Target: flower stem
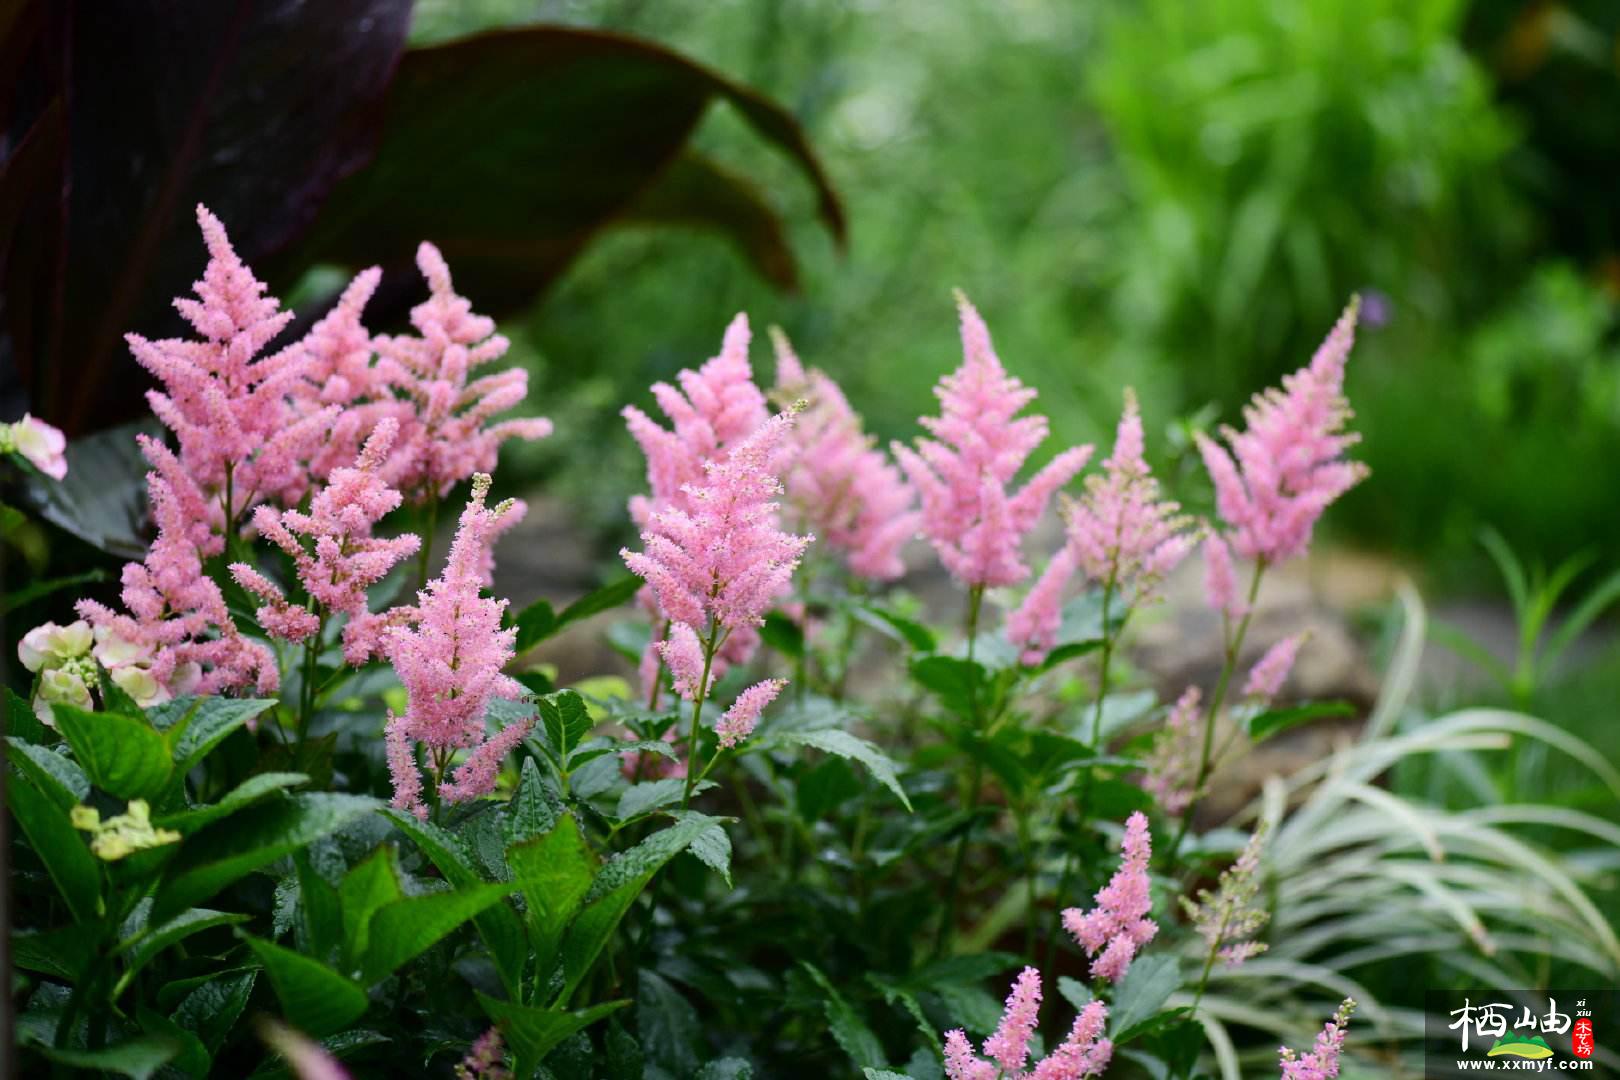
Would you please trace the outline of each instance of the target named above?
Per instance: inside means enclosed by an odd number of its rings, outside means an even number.
[[[1210,770],[1215,723],[1228,691],[1246,633],[1252,619],[1261,579],[1266,568],[1266,561],[1262,558],[1256,560],[1247,597],[1246,609],[1227,645],[1223,666],[1214,692],[1204,718],[1205,724],[1199,766],[1192,789],[1194,795],[1183,812],[1177,833],[1168,851],[1168,866],[1173,867],[1181,846],[1189,830],[1192,817],[1198,802],[1197,795],[1202,791]]]
[[[711,617],[707,635],[704,641],[704,667],[697,691],[694,695],[688,744],[686,776],[681,805],[683,811],[687,809],[696,783],[700,777],[696,767],[698,754],[701,716],[708,690],[718,635],[718,623]]]
[[[317,629],[306,643],[303,667],[303,677],[300,692],[301,700],[299,713],[297,746],[301,751],[306,741],[316,699],[315,675],[326,621],[322,618],[318,624]]]

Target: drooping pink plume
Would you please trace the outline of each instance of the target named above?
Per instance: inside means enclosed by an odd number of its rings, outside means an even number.
[[[893,580],[904,572],[900,549],[919,529],[922,515],[915,509],[913,493],[899,471],[875,445],[835,381],[816,368],[806,372],[783,332],[771,329],[777,357],[777,396],[784,404],[804,398],[809,404],[790,433],[784,479],[790,519],[808,528],[842,556],[852,574],[874,580]]]
[[[743,691],[715,725],[720,747],[729,748],[746,739],[753,731],[762,712],[780,693],[787,684],[784,679],[768,679],[754,684]]]
[[[1215,488],[1219,514],[1231,530],[1232,545],[1240,555],[1274,564],[1305,552],[1316,522],[1327,507],[1367,475],[1366,466],[1343,457],[1360,437],[1343,429],[1353,414],[1343,392],[1345,366],[1354,338],[1359,303],[1353,299],[1308,366],[1284,377],[1282,386],[1258,393],[1244,410],[1245,430],[1222,429],[1231,452],[1202,434],[1197,443]]]
[[[1048,432],[1045,416],[1018,416],[1037,393],[1006,373],[994,351],[985,323],[962,294],[957,294],[965,363],[941,380],[935,392],[941,403],[941,415],[920,420],[932,437],[919,439],[914,450],[896,442],[893,452],[921,498],[923,530],[949,572],[969,587],[1014,585],[1029,576],[1020,551],[1022,540],[1037,522],[1054,493],[1077,474],[1092,454],[1089,446],[1072,448],[1059,454],[1015,492],[1008,490],[1015,476]]]

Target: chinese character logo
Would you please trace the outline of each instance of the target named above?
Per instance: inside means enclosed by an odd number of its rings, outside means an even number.
[[[1452,1011],[1451,1015],[1456,1018],[1450,1026],[1452,1030],[1459,1030],[1463,1052],[1468,1052],[1470,1036],[1494,1039],[1486,1057],[1511,1056],[1534,1060],[1549,1058],[1555,1053],[1539,1032],[1560,1035],[1571,1030],[1572,1017],[1558,1011],[1556,999],[1549,998],[1547,1014],[1538,1016],[1525,1007],[1515,1022],[1512,1007],[1504,1003],[1474,1005],[1466,999],[1463,1008]],[[1578,1052],[1582,1037],[1580,1023],[1587,1026],[1586,1043],[1591,1045],[1590,1022],[1583,1019],[1575,1027],[1574,1041]]]
[[[1582,1017],[1575,1022],[1573,1034],[1573,1047],[1572,1052],[1575,1057],[1584,1059],[1592,1057],[1595,1051],[1595,1037],[1591,1018]]]

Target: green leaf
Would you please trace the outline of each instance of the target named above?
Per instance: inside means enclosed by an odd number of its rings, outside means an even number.
[[[257,968],[210,978],[189,991],[176,1007],[172,1017],[181,1027],[194,1032],[211,1052],[216,1052],[226,1039],[245,1009],[257,980]]]
[[[833,1038],[859,1068],[883,1068],[887,1063],[881,1042],[816,965],[800,960],[800,966],[823,991],[823,1009]]]
[[[764,741],[784,745],[805,745],[844,758],[859,762],[882,784],[898,798],[908,811],[913,810],[910,801],[899,781],[895,764],[873,744],[846,731],[835,729],[779,731],[772,734]]]
[[[1102,639],[1091,639],[1083,641],[1066,643],[1054,647],[1034,669],[1038,672],[1045,672],[1067,661],[1099,650],[1104,643]]]
[[[532,757],[527,757],[522,766],[518,789],[504,811],[505,835],[508,845],[550,832],[562,811],[561,802],[541,774],[538,764]]]
[[[41,1045],[34,1049],[52,1062],[84,1069],[113,1073],[136,1080],[147,1080],[179,1054],[182,1049],[178,1041],[160,1036],[143,1035],[116,1045],[95,1050],[62,1049]]]
[[[46,728],[35,714],[29,701],[19,695],[9,687],[4,687],[5,701],[6,735],[33,744],[44,742]]]
[[[932,630],[923,624],[873,604],[856,605],[854,610],[857,618],[891,637],[905,642],[914,652],[931,653],[937,648],[937,640]]]
[[[337,889],[316,869],[307,849],[294,853],[293,860],[299,887],[299,900],[310,950],[316,958],[324,960],[342,944],[344,930],[342,903]]]
[[[109,574],[104,570],[99,568],[76,574],[37,581],[0,597],[0,617],[15,609],[42,598],[62,589],[97,583],[107,580]]]
[[[514,653],[520,656],[537,644],[556,634],[561,628],[553,607],[547,599],[539,599],[529,605],[516,615],[514,622],[517,632],[514,644]]]
[[[165,920],[211,896],[240,877],[298,849],[380,806],[378,799],[324,792],[269,799],[204,828],[182,841],[178,855],[168,864],[155,896],[153,918]]]
[[[767,614],[759,632],[764,643],[790,659],[801,659],[805,653],[805,643],[803,631],[799,625],[778,611],[772,611]]]
[[[180,732],[172,747],[173,757],[181,773],[187,772],[201,761],[230,734],[274,705],[274,699],[208,697],[197,699],[181,699],[195,702],[195,710],[189,722]]]
[[[649,967],[639,971],[636,1005],[637,1028],[646,1057],[677,1076],[687,1076],[699,1065],[699,1048],[705,1045],[702,1028],[695,1006],[663,977]]]
[[[480,992],[475,995],[488,1016],[498,1024],[517,1058],[516,1075],[529,1076],[550,1051],[570,1036],[629,1004],[628,1000],[611,1001],[584,1009],[571,1011],[526,1006],[492,998]]]
[[[704,818],[708,825],[692,839],[689,850],[691,854],[722,876],[728,887],[732,887],[730,868],[732,846],[727,832],[719,821],[692,811],[677,811],[674,815],[678,821],[691,817]]]
[[[1136,959],[1117,986],[1110,1018],[1110,1032],[1117,1044],[1133,1034],[1133,1029],[1157,1014],[1167,1000],[1180,986],[1179,964],[1175,957],[1161,954],[1150,954]]]
[[[142,719],[111,712],[93,713],[59,703],[52,706],[57,728],[73,749],[77,760],[93,784],[117,798],[128,800],[154,798],[162,791],[173,770],[168,747],[163,736]]]
[[[564,690],[538,699],[539,712],[548,746],[561,762],[566,763],[569,754],[588,735],[594,724],[580,695],[571,690]]]
[[[368,858],[350,870],[343,879],[338,889],[342,926],[342,966],[344,970],[354,970],[366,952],[369,927],[372,916],[378,909],[402,899],[404,895],[400,887],[394,847],[384,843]]]
[[[727,1057],[706,1063],[694,1076],[694,1080],[753,1080],[753,1066],[747,1059]]]
[[[170,1067],[198,1080],[203,1080],[212,1064],[212,1056],[195,1033],[182,1027],[173,1020],[142,1004],[135,1012],[142,1031],[149,1035],[174,1042],[179,1047]]]
[[[630,906],[660,868],[677,854],[686,849],[713,824],[714,819],[698,814],[691,814],[679,820],[672,826],[655,833],[603,865],[587,895],[586,905],[567,932],[562,944],[564,985],[556,1000],[566,1001],[587,973]]]
[[[1078,1012],[1083,1009],[1095,999],[1090,989],[1083,983],[1069,976],[1060,976],[1058,982],[1059,994]]]
[[[384,811],[406,835],[410,837],[450,884],[459,889],[481,884],[484,880],[473,867],[471,859],[457,838],[436,826],[417,820],[414,816],[395,810]],[[509,992],[514,992],[520,983],[529,947],[521,920],[511,907],[503,903],[489,907],[475,916],[475,923]],[[532,766],[534,761],[530,758],[525,765]]]
[[[17,968],[44,973],[70,983],[76,983],[84,974],[96,951],[97,941],[80,926],[73,925],[42,932],[14,932],[11,937],[12,962]]]
[[[127,985],[131,978],[160,954],[166,948],[194,934],[213,928],[248,921],[248,915],[193,908],[153,929],[127,950],[126,970],[120,979],[120,986]]]
[[[621,606],[633,598],[643,585],[642,579],[634,575],[626,574],[569,604],[558,617],[559,629],[572,623]]]
[[[550,832],[507,847],[507,862],[524,891],[529,921],[529,935],[536,956],[538,973],[543,981],[550,971],[564,931],[589,890],[596,872],[596,860],[572,815],[563,814]]]
[[[913,659],[908,667],[913,679],[936,695],[945,706],[964,719],[972,718],[988,699],[988,678],[985,668],[977,662],[962,658],[939,655],[930,655]]]
[[[515,882],[466,887],[455,891],[401,899],[382,907],[371,916],[366,953],[361,963],[362,979],[368,985],[376,983],[431,947],[461,925],[495,904],[518,887]]]
[[[280,791],[308,783],[309,777],[300,773],[267,772],[252,775],[217,801],[174,813],[155,817],[155,824],[189,835],[217,820],[238,812]]]
[[[680,801],[685,793],[685,779],[669,778],[635,784],[625,790],[618,801],[615,816],[621,822],[629,820]]]
[[[1311,703],[1295,707],[1265,711],[1251,718],[1247,725],[1249,738],[1257,743],[1279,733],[1313,720],[1331,717],[1351,717],[1356,715],[1356,708],[1347,701],[1325,701]]]
[[[289,1023],[309,1035],[318,1038],[342,1029],[360,1017],[369,1006],[369,999],[363,987],[323,963],[270,942],[243,934],[243,938],[263,964]]]
[[[6,741],[10,751],[10,761],[59,807],[67,811],[85,800],[89,793],[90,783],[78,765],[55,751],[22,741],[15,737],[8,737]]]
[[[76,920],[86,924],[94,922],[101,914],[101,878],[99,865],[80,833],[73,828],[67,811],[23,777],[14,774],[6,783],[6,798],[30,846],[43,863]]]

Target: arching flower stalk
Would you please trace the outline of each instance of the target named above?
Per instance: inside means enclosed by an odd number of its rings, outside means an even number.
[[[1266,950],[1267,946],[1252,939],[1269,921],[1269,913],[1256,902],[1260,886],[1259,865],[1267,831],[1262,827],[1254,832],[1237,860],[1221,874],[1216,892],[1200,889],[1196,903],[1183,895],[1181,904],[1189,920],[1206,944],[1207,956],[1195,997],[1194,1008],[1201,999],[1216,960],[1220,959],[1233,968]]]

